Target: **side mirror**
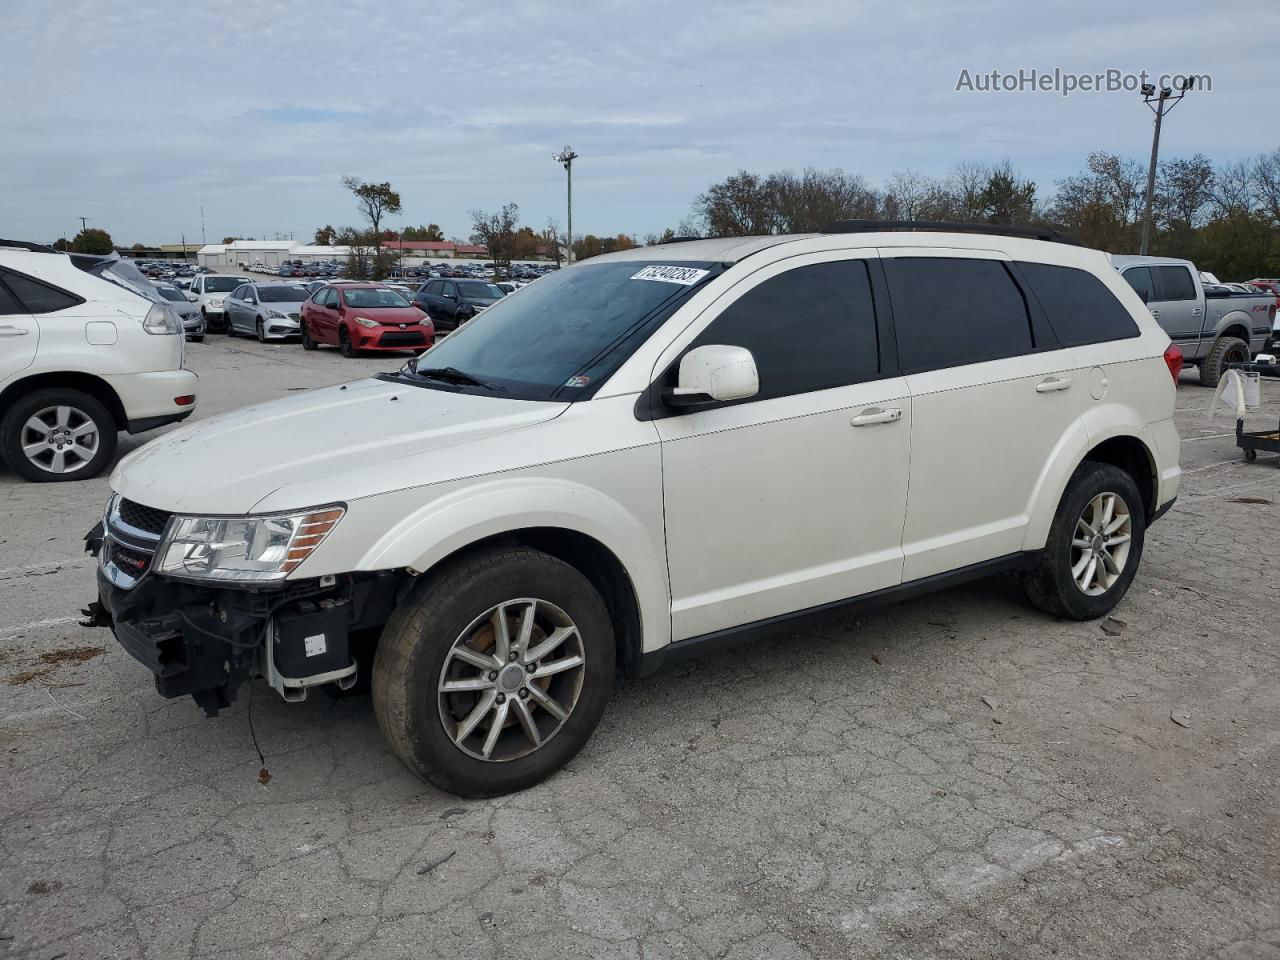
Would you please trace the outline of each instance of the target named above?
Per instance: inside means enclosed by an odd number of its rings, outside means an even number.
[[[191,302],[195,302],[199,300],[199,295],[194,292],[188,291],[186,294],[186,299]]]
[[[680,362],[677,386],[663,391],[663,401],[671,406],[690,406],[710,402],[723,402],[744,399],[754,396],[759,392],[758,370],[751,352],[744,347],[721,345],[706,345],[695,349],[686,354]]]

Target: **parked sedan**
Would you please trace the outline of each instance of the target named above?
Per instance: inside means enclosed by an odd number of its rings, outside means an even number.
[[[428,317],[399,293],[383,284],[369,283],[345,283],[322,287],[303,305],[301,321],[302,342],[304,349],[313,350],[322,344],[337,346],[346,358],[366,350],[417,350],[432,346],[435,331]]]
[[[291,284],[267,284],[247,283],[236,288],[224,302],[227,335],[234,336],[243,333],[255,335],[259,341],[298,336],[301,306],[310,293],[304,286]]]
[[[453,330],[504,296],[504,291],[495,284],[476,279],[436,279],[423,284],[413,296],[413,302],[431,318],[438,330]]]
[[[187,340],[195,342],[203,342],[205,333],[206,321],[198,306],[188,300],[185,292],[173,284],[155,283],[156,290],[163,299],[170,302],[183,323],[184,331]]]

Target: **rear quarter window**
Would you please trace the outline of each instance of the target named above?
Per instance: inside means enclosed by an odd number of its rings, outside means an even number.
[[[19,300],[27,312],[34,314],[50,313],[69,308],[84,302],[81,298],[23,275],[4,271],[0,276],[9,289]]]
[[[1099,279],[1087,271],[1075,268],[1021,261],[1018,266],[1062,345],[1066,347],[1111,341],[1140,336],[1140,330],[1128,311]]]

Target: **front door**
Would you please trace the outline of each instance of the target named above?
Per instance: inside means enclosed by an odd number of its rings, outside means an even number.
[[[731,289],[665,352],[657,367],[668,380],[686,350],[708,344],[743,346],[752,352],[759,371],[760,393],[746,401],[666,412],[655,421],[662,444],[664,502],[674,641],[703,635],[898,585],[901,577],[901,545],[912,412],[904,380],[882,366],[870,267],[847,253],[804,256],[764,267]]]

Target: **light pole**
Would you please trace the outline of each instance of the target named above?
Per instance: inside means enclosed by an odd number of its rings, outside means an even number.
[[[1149,250],[1153,211],[1153,201],[1155,180],[1158,158],[1159,142],[1163,117],[1194,87],[1195,76],[1178,78],[1176,96],[1171,88],[1163,87],[1158,90],[1151,84],[1143,84],[1141,90],[1144,101],[1155,113],[1153,140],[1145,196],[1145,209],[1140,249],[1140,255],[1146,256]]]
[[[567,220],[566,253],[566,265],[571,265],[573,257],[572,245],[573,241],[572,222],[572,162],[579,156],[567,144],[560,153],[552,157],[564,166],[567,176]]]

